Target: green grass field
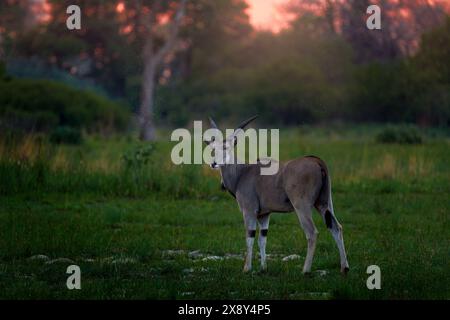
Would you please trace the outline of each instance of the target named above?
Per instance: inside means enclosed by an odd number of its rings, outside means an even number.
[[[242,216],[234,199],[220,190],[218,172],[210,170],[206,165],[176,167],[170,163],[171,143],[162,141],[149,146],[128,138],[112,139],[90,138],[82,146],[51,146],[35,137],[13,142],[4,140],[0,145],[0,298],[5,299],[358,299],[450,299],[450,200],[449,139],[444,135],[428,135],[422,145],[387,145],[374,143],[373,134],[376,129],[356,130],[287,130],[281,132],[281,160],[314,153],[328,163],[332,178],[335,212],[343,227],[351,272],[345,277],[339,273],[339,259],[337,249],[319,214],[313,213],[319,235],[312,275],[303,277],[301,270],[306,252],[306,240],[295,215],[276,213],[272,215],[267,246],[268,272],[260,273],[255,242],[254,271],[248,274],[242,272],[245,242]],[[67,290],[66,285],[66,267],[72,263],[81,267],[81,290]],[[366,267],[374,264],[381,268],[381,290],[368,290],[366,286]],[[300,257],[287,261],[282,258],[295,254]]]

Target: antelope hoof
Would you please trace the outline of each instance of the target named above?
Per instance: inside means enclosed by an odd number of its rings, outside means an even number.
[[[311,272],[311,267],[309,266],[310,267],[306,266],[303,266],[302,272],[304,275],[312,273]]]
[[[344,276],[348,274],[349,270],[349,267],[343,267],[345,268],[341,268],[341,272]]]
[[[244,265],[243,272],[246,273],[247,273],[251,271],[251,267],[245,266]]]

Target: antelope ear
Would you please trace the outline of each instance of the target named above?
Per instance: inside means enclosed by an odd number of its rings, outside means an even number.
[[[235,146],[237,145],[238,136],[239,134],[244,132],[244,130],[240,128],[239,128],[235,130],[232,135],[230,135],[228,139],[229,143]]]
[[[210,117],[209,116],[209,120],[212,128],[218,129],[218,127],[214,120]]]
[[[233,140],[233,145],[236,146],[237,144],[238,138],[237,140],[237,135],[234,134],[233,136],[234,142]]]

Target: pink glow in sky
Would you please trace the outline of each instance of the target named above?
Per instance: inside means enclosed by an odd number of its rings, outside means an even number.
[[[250,17],[250,21],[252,25],[256,28],[261,29],[266,29],[275,32],[277,32],[284,28],[288,26],[288,18],[280,12],[279,7],[287,3],[289,0],[247,0],[249,7],[247,11]]]

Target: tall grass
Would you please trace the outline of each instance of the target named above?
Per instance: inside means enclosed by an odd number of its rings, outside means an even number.
[[[125,145],[124,141],[116,143],[101,141],[93,141],[89,144],[81,146],[55,146],[48,143],[37,136],[28,136],[18,141],[10,142],[0,141],[0,195],[7,195],[21,193],[89,193],[108,196],[115,195],[134,197],[147,196],[153,194],[176,198],[190,197],[199,198],[211,194],[212,186],[218,184],[216,177],[203,175],[200,166],[189,166],[177,167],[163,157],[164,153],[160,149],[167,149],[164,143],[157,143],[150,145],[153,149],[148,153],[131,161],[129,157],[134,157],[148,147],[139,142],[133,141]]]
[[[173,198],[206,198],[227,196],[219,191],[219,178],[217,173],[211,170],[205,165],[174,165],[170,159],[172,143],[165,141],[147,144],[128,137],[106,140],[99,138],[89,138],[83,145],[77,146],[53,145],[41,136],[30,135],[19,139],[0,139],[0,195],[50,193],[91,193],[95,195],[141,197],[152,195]],[[327,133],[292,129],[281,132],[280,156],[282,161],[300,156],[312,154],[322,158],[329,164],[334,188],[337,192],[353,188],[361,191],[380,192],[398,192],[419,191],[424,192],[449,191],[448,182],[450,175],[447,163],[449,143],[447,139],[429,140],[423,145],[387,145],[376,143],[373,136],[363,139],[349,139],[346,133],[344,140],[335,132]]]

